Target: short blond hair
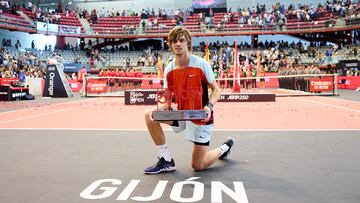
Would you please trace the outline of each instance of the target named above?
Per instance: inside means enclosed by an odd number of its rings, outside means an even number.
[[[179,39],[182,36],[184,36],[187,41],[188,45],[188,49],[191,53],[192,49],[192,39],[191,34],[189,30],[183,27],[176,26],[169,32],[167,40],[169,41],[167,43],[171,50],[172,45],[174,41]]]

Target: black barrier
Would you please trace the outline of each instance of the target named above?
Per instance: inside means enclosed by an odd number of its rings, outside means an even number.
[[[125,91],[125,105],[155,105],[156,103],[157,91],[155,90],[127,90],[129,91]]]
[[[157,91],[155,90],[129,90],[125,91],[125,105],[156,105]],[[222,94],[219,100],[219,102],[258,102],[275,101],[276,99],[276,95],[274,94],[268,94],[260,93],[258,94],[254,93],[250,94],[242,93],[232,93],[230,94]]]
[[[11,99],[10,91],[10,87],[8,86],[0,86],[0,101],[10,101]]]
[[[0,86],[0,101],[7,101],[18,100],[22,99],[25,95],[29,94],[29,88],[16,87],[12,87],[7,85],[5,86]]]
[[[339,61],[336,65],[337,69],[341,69],[356,68],[356,69],[360,68],[360,61],[356,60],[343,60]]]
[[[44,87],[43,97],[51,97],[55,98],[64,97],[73,97],[73,94],[63,71],[63,67],[62,64],[49,64],[48,66],[47,64],[47,69]]]
[[[274,94],[268,94],[260,93],[258,94],[254,93],[250,94],[242,93],[233,93],[231,94],[221,94],[219,101],[220,102],[260,102],[275,101],[276,99],[276,95]]]

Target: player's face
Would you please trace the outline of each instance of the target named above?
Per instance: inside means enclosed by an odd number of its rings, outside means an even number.
[[[187,52],[188,52],[188,43],[185,37],[183,36],[181,36],[177,39],[173,40],[172,45],[172,49],[175,54],[183,54]]]

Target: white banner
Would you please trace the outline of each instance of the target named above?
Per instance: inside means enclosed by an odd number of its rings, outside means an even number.
[[[40,78],[28,78],[30,77],[26,78],[26,84],[29,85],[29,93],[31,93],[33,95],[37,96],[42,95],[42,80],[44,79]]]
[[[37,22],[36,24],[37,26],[37,30],[40,31],[47,32],[58,33],[75,34],[80,34],[81,32],[81,31],[80,27],[75,26],[71,26],[63,25],[53,24],[41,22]]]

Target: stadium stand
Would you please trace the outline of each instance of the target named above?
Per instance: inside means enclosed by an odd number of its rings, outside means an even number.
[[[36,32],[34,21],[47,22],[67,26],[81,27],[83,32],[84,30],[79,18],[86,18],[90,25],[92,34],[103,36],[112,35],[125,35],[162,34],[166,35],[171,28],[177,25],[184,26],[194,33],[231,33],[238,33],[242,31],[312,31],[316,29],[325,30],[332,27],[350,26],[359,24],[360,12],[358,3],[347,4],[339,7],[339,2],[326,2],[316,6],[310,5],[289,5],[287,8],[278,3],[269,8],[264,5],[258,5],[251,10],[243,8],[236,11],[222,12],[213,12],[210,8],[209,12],[195,13],[190,9],[160,9],[156,11],[152,9],[143,9],[137,13],[126,11],[120,12],[115,10],[107,11],[100,9],[89,12],[85,9],[67,10],[63,12],[44,8],[40,9],[30,5],[20,7],[14,4],[9,10],[7,5],[0,7],[3,12],[0,15],[0,27],[11,30],[18,30],[31,33]],[[267,71],[277,71],[279,67],[286,66],[290,64],[323,66],[332,65],[343,59],[350,60],[360,60],[355,52],[359,47],[355,45],[338,48],[324,44],[320,47],[312,48],[320,44],[310,45],[306,50],[303,45],[291,44],[285,44],[278,42],[264,42],[259,42],[256,47],[262,48],[261,57]],[[72,63],[89,64],[94,68],[112,68],[141,67],[146,69],[142,72],[156,72],[155,66],[158,60],[156,52],[146,53],[139,51],[120,51],[106,48],[100,49],[89,46],[87,51],[80,51],[80,44],[75,47],[68,45],[61,49],[57,47],[55,51],[27,50],[42,62],[55,54],[62,57],[62,63]],[[210,54],[210,61],[213,66],[222,65],[224,70],[229,69],[234,60],[232,46],[226,43],[209,46]],[[247,45],[239,44],[240,54],[245,57],[252,59],[258,50]],[[202,57],[206,54],[204,41],[199,47],[194,47],[194,53]],[[164,63],[169,61],[170,52],[162,51],[161,56]],[[19,51],[3,44],[10,54],[21,55]],[[18,14],[22,12],[30,17],[31,21]]]

